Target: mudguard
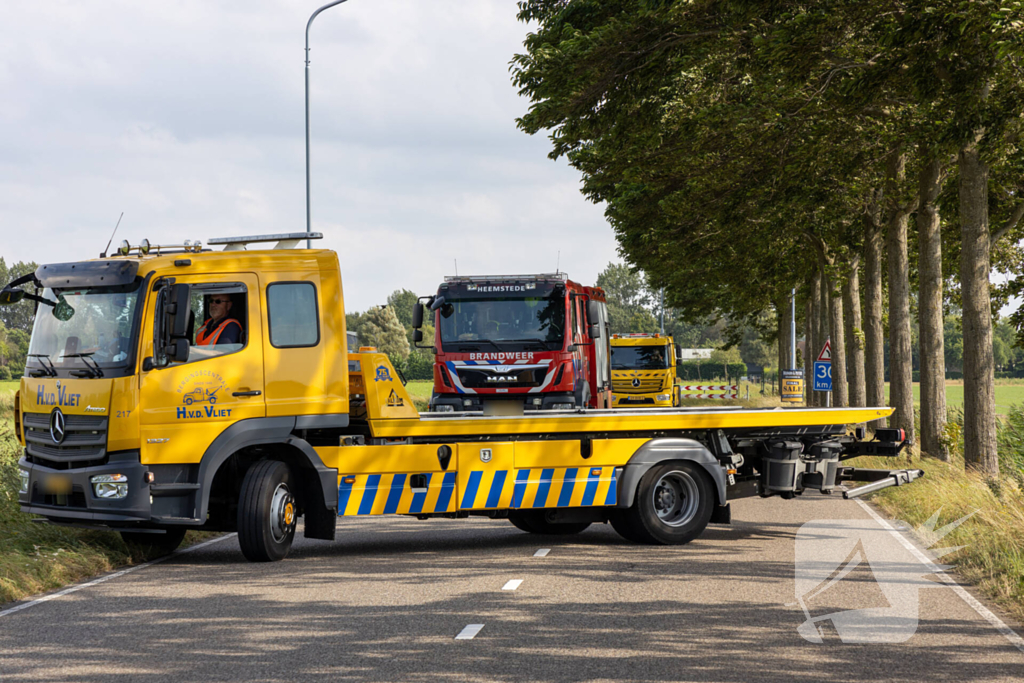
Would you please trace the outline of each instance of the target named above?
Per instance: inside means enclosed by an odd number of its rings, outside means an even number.
[[[708,472],[715,484],[718,497],[717,504],[721,506],[727,503],[726,493],[727,477],[725,470],[711,452],[703,445],[692,439],[665,438],[650,440],[637,450],[626,465],[619,480],[618,499],[617,507],[630,507],[633,502],[640,480],[651,468],[664,462],[682,460],[691,461],[699,464]]]

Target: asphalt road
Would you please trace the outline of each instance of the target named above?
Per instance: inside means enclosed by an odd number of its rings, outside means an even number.
[[[636,681],[1024,681],[1024,653],[948,586],[932,582],[920,590],[916,629],[906,642],[845,643],[838,627],[824,625],[820,643],[809,642],[796,631],[808,615],[796,601],[795,560],[800,556],[798,531],[807,520],[861,520],[846,527],[879,527],[862,506],[833,496],[807,495],[794,501],[749,499],[733,503],[733,526],[711,526],[700,539],[684,547],[645,547],[623,542],[608,525],[594,526],[576,537],[541,537],[520,532],[506,521],[381,519],[341,520],[336,542],[298,540],[288,560],[272,564],[246,564],[233,537],[0,618],[0,681],[304,681],[309,680]],[[892,604],[864,563],[812,602],[812,615]],[[456,639],[470,625],[483,625],[473,639]],[[919,561],[894,557],[916,574]],[[885,639],[884,622],[872,633]]]

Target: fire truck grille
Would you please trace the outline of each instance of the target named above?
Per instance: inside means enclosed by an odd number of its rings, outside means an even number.
[[[23,417],[27,457],[35,464],[55,469],[73,469],[103,464],[106,460],[107,427],[108,423],[106,416],[65,415],[65,437],[59,444],[54,441],[50,429],[50,414],[40,413],[26,413]]]
[[[465,366],[457,369],[460,382],[467,388],[480,389],[515,388],[530,388],[537,387],[543,384],[548,367],[514,369],[505,373],[496,372],[484,366]]]

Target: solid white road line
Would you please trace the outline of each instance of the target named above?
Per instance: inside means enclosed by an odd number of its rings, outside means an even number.
[[[481,631],[484,626],[483,624],[469,624],[454,638],[458,640],[467,640],[472,639]]]
[[[867,511],[869,515],[888,531],[923,564],[935,574],[942,582],[948,586],[981,616],[1019,650],[1024,653],[1024,639],[1010,628],[997,616],[971,595],[951,577],[943,571],[913,543],[893,527],[890,523],[875,512],[870,505],[859,499],[855,500]]]
[[[550,549],[544,548],[545,549],[540,549],[535,552],[534,557],[543,557],[547,556],[550,551]]]
[[[518,579],[508,581],[503,587],[502,590],[513,591],[517,589],[523,582],[523,580]]]
[[[55,593],[47,595],[32,601],[18,605],[0,612],[0,617],[8,615],[86,588],[103,583],[141,569],[148,567],[226,539],[234,537],[238,534],[233,533],[216,538],[182,549],[163,557],[138,565],[121,570],[84,583],[78,584]]]

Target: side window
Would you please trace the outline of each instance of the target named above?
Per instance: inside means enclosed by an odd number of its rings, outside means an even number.
[[[242,283],[204,283],[191,285],[190,307],[191,311],[188,325],[190,345],[187,363],[199,361],[236,352],[244,348],[247,342],[248,322],[248,311],[247,290]]]
[[[274,283],[267,286],[267,297],[270,343],[277,348],[316,347],[320,339],[316,287],[310,282],[295,282],[293,283]]]
[[[571,321],[571,337],[574,343],[579,330],[577,314],[577,298],[573,296],[570,297]]]

